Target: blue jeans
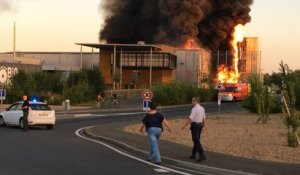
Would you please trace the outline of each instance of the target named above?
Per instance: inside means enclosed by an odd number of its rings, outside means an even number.
[[[150,149],[148,157],[148,160],[152,160],[152,159],[155,155],[156,162],[161,162],[161,158],[158,146],[158,140],[160,137],[162,133],[162,129],[160,128],[154,127],[150,127],[152,128],[149,128],[147,132],[148,132],[148,137],[150,145]]]

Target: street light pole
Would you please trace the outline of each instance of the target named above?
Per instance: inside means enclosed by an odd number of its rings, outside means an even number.
[[[15,63],[16,57],[16,22],[14,22],[14,34],[13,39],[14,37],[13,46],[13,63]]]
[[[149,79],[150,82],[149,83],[151,88],[152,84],[152,73],[153,69],[152,71],[153,67],[153,52],[152,47],[151,45],[150,54],[150,81]]]
[[[116,73],[116,46],[114,46],[113,62],[113,90],[117,89],[116,88],[116,83],[115,79]]]

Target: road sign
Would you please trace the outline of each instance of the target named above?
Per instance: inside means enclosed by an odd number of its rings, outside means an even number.
[[[218,104],[220,107],[221,103],[222,97],[221,93],[218,93]]]
[[[6,90],[4,89],[0,89],[0,100],[5,100],[6,98]]]
[[[142,93],[142,97],[144,101],[150,101],[153,97],[154,94],[153,93],[150,89],[145,89]]]
[[[149,105],[151,101],[152,100],[144,100],[143,103],[143,111],[149,111],[150,109]]]
[[[218,83],[215,88],[217,90],[224,90],[225,88],[223,84],[222,83]]]

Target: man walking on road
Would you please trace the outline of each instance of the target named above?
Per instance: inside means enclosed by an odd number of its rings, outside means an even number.
[[[194,145],[193,147],[192,154],[189,158],[192,159],[196,159],[196,154],[199,153],[199,159],[196,161],[200,162],[206,159],[200,140],[201,136],[201,131],[205,128],[206,120],[205,109],[201,106],[199,105],[200,101],[199,97],[195,97],[192,99],[192,103],[194,106],[192,110],[190,115],[185,124],[182,128],[184,130],[186,126],[188,126],[190,123],[190,128]]]
[[[23,129],[24,131],[28,131],[28,121],[29,107],[30,109],[28,97],[25,95],[23,95],[23,103],[22,107],[23,113],[23,121],[22,119],[23,125]]]

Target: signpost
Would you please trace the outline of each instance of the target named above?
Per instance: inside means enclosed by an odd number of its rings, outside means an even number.
[[[149,104],[151,101],[154,95],[152,91],[150,89],[146,89],[142,92],[143,104],[143,111],[148,111],[150,110],[149,105]]]
[[[0,94],[1,108],[3,104],[3,102],[6,98],[6,89],[0,89]]]
[[[221,105],[221,100],[222,96],[220,91],[225,89],[224,85],[223,84],[219,82],[217,86],[214,88],[219,91],[218,96],[218,111],[220,115]]]
[[[0,100],[2,101],[6,99],[6,90],[4,89],[0,89]]]

